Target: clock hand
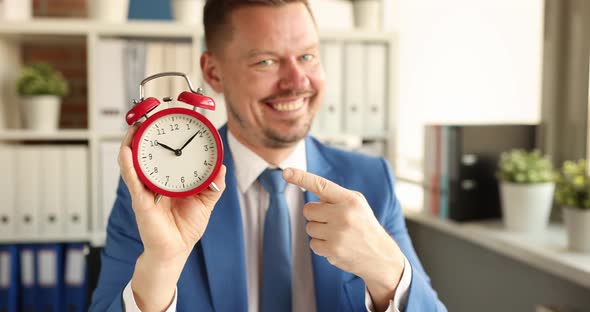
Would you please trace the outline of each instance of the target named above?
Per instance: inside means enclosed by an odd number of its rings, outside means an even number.
[[[157,146],[158,145],[175,153],[176,154],[178,154],[180,150],[176,150],[172,148],[167,145],[160,142],[157,142]]]
[[[200,131],[197,131],[194,135],[190,137],[188,141],[178,150],[182,151],[196,136],[196,135],[200,133],[202,131],[198,130]]]

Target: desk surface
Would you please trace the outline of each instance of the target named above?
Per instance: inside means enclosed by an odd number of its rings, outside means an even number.
[[[409,211],[403,211],[407,219],[484,247],[517,260],[576,283],[590,289],[590,253],[581,253],[568,251],[565,229],[563,225],[551,224],[545,232],[532,235],[506,231],[499,220],[494,221],[468,222],[459,223],[449,220],[444,220],[421,212]]]

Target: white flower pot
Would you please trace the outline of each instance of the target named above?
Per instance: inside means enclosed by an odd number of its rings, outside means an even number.
[[[198,25],[202,24],[203,13],[204,1],[200,0],[172,0],[171,3],[173,16],[175,20],[181,23],[193,25]]]
[[[53,95],[45,95],[39,96],[22,97],[22,113],[24,125],[26,129],[38,131],[57,131],[59,124],[60,109],[61,103],[61,98]]]
[[[0,19],[11,20],[28,20],[32,18],[32,0],[0,0]]]
[[[103,22],[116,23],[122,23],[127,21],[129,9],[129,0],[88,0],[88,16],[93,19],[99,21]]]
[[[586,252],[590,252],[590,210],[586,209],[586,210],[568,207],[564,207],[564,218],[568,240],[568,248],[573,251]]]
[[[381,20],[380,22],[381,17],[380,0],[353,0],[353,9],[354,15],[355,27],[362,30],[371,31],[375,31],[380,30]]]
[[[500,185],[502,210],[504,223],[507,229],[511,231],[532,233],[544,230],[547,226],[552,205],[555,186],[554,182],[533,184],[519,184],[503,182]]]

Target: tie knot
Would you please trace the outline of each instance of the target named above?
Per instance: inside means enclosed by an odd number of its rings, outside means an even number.
[[[266,169],[259,177],[260,182],[264,188],[268,193],[283,193],[285,189],[286,185],[286,181],[282,177],[282,169]]]

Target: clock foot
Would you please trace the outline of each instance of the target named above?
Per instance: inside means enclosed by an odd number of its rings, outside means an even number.
[[[213,182],[209,185],[209,188],[216,192],[220,192],[220,190],[217,185]]]
[[[156,196],[154,202],[156,205],[157,205],[163,196],[160,194],[156,194]]]

